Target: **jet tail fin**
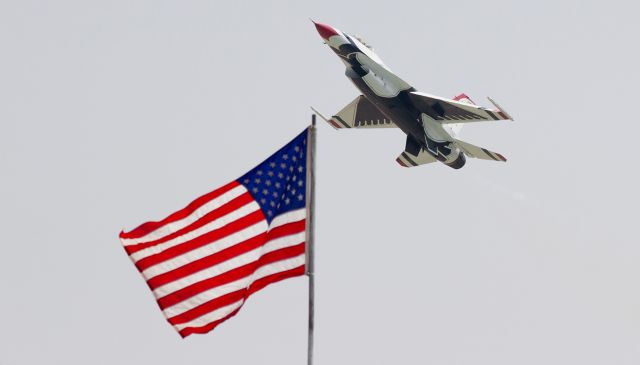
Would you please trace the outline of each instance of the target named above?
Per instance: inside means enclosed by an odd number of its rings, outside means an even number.
[[[452,135],[455,137],[459,136],[462,128],[465,125],[462,123],[454,123],[450,124],[445,125],[450,130]],[[466,93],[461,93],[453,98],[452,100],[471,105],[477,105],[470,98],[470,97],[465,94]]]
[[[452,100],[459,101],[459,102],[468,104],[472,105],[476,105],[465,93],[461,93],[453,98]]]

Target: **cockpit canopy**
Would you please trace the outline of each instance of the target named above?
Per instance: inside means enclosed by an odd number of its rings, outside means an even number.
[[[371,45],[365,40],[361,37],[361,36],[357,35],[352,36],[365,46],[371,50],[374,51],[374,49],[372,45]]]

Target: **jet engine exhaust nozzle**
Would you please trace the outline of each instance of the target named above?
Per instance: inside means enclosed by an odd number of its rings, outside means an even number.
[[[458,157],[453,162],[446,164],[450,167],[454,169],[459,169],[463,167],[466,163],[466,159],[464,153],[460,152]]]

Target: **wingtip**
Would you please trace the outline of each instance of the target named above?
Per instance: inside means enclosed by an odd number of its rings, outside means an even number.
[[[491,104],[493,104],[497,109],[498,114],[499,114],[506,120],[514,121],[513,117],[507,112],[496,102],[490,97],[487,97]]]
[[[322,119],[327,122],[330,123],[330,120],[327,118],[325,116],[312,106],[310,106],[310,109],[317,115]]]
[[[329,119],[327,118],[312,106],[310,106],[311,110],[322,119],[330,125],[335,129],[340,129],[342,128],[339,123],[338,123],[332,118]]]
[[[327,119],[327,123],[331,125],[333,128],[337,130],[342,129],[342,128],[339,123],[332,118],[328,120]]]

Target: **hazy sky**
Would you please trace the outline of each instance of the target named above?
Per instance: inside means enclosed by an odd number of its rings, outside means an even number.
[[[404,135],[398,130],[336,131],[323,123],[318,127],[316,364],[352,364],[623,365],[640,363],[640,248],[637,234],[640,178],[637,149],[640,127],[634,103],[639,97],[638,5],[631,1],[370,1],[268,2],[174,1],[0,1],[0,365],[63,364],[303,364],[306,360],[306,278],[295,278],[270,287],[252,297],[238,315],[209,334],[182,339],[164,319],[148,288],[119,244],[118,231],[166,216],[195,198],[243,174],[296,135],[310,122],[310,104],[329,115],[336,112],[358,95],[337,57],[324,45],[308,17],[365,37],[390,68],[422,92],[451,97],[463,91],[483,106],[490,95],[514,116],[515,122],[478,123],[464,128],[461,138],[506,155],[508,164],[470,159],[459,172],[439,164],[403,169],[393,161],[404,148]]]

